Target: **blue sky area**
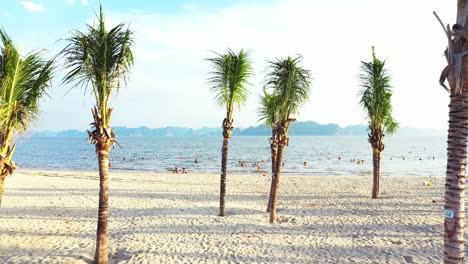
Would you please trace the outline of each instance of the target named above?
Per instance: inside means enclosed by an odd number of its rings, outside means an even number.
[[[235,127],[245,127],[259,124],[257,112],[267,60],[301,54],[303,58],[303,65],[313,76],[311,97],[297,117],[301,121],[312,120],[321,123],[336,123],[342,126],[366,123],[365,115],[358,103],[359,84],[357,77],[361,61],[368,61],[371,57],[371,46],[376,46],[377,57],[387,60],[387,65],[392,76],[394,116],[402,126],[447,129],[448,95],[438,84],[440,72],[446,64],[443,52],[447,44],[442,30],[431,12],[436,10],[445,23],[455,23],[456,3],[437,0],[338,0],[318,1],[304,0],[246,1],[222,0],[174,0],[170,1],[102,0],[108,28],[122,22],[128,23],[135,34],[134,56],[135,64],[128,83],[110,103],[115,108],[111,125],[134,127],[145,125],[150,127],[183,126],[198,128],[204,126],[220,126],[225,111],[216,105],[206,83],[210,66],[205,59],[213,56],[212,50],[221,53],[228,48],[238,51],[241,47],[250,51],[254,72],[249,89],[251,94],[245,106],[235,113]],[[3,0],[0,12],[0,24],[26,54],[30,50],[47,49],[49,57],[57,54],[64,46],[71,30],[76,29],[84,31],[86,23],[92,23],[101,2],[93,0]],[[93,98],[78,89],[68,92],[71,88],[61,84],[63,69],[59,67],[50,93],[51,97],[42,102],[43,115],[35,127],[36,130],[84,129],[90,123]]]

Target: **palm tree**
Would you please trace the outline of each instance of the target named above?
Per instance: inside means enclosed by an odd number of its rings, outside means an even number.
[[[54,60],[44,60],[42,52],[37,52],[31,53],[24,57],[19,54],[19,48],[14,46],[13,42],[3,29],[0,29],[0,39],[1,43],[0,50],[0,206],[2,198],[5,178],[13,173],[15,169],[15,164],[12,159],[16,146],[13,142],[14,135],[18,132],[26,131],[31,123],[37,120],[41,112],[39,109],[39,100],[46,94],[46,89],[51,86],[52,75],[54,70]]]
[[[248,52],[241,49],[237,55],[232,50],[228,49],[226,54],[221,54],[215,53],[218,57],[207,59],[211,64],[213,69],[207,82],[211,85],[211,90],[215,95],[216,102],[222,107],[226,107],[226,117],[223,121],[222,125],[223,129],[223,139],[222,152],[221,169],[220,192],[220,209],[219,216],[225,216],[226,179],[227,173],[228,143],[233,131],[233,117],[234,111],[239,109],[246,100],[249,92],[246,86],[248,84],[248,79],[252,74],[252,70]]]
[[[270,140],[271,160],[272,181],[271,183],[269,199],[266,212],[270,212],[272,201],[272,194],[274,190],[276,161],[278,141],[276,135],[277,127],[278,125],[280,100],[278,100],[279,97],[269,94],[264,88],[264,94],[261,98],[261,106],[259,110],[260,121],[264,121],[265,126],[272,128],[272,135],[269,140]]]
[[[290,125],[295,119],[290,116],[298,113],[300,108],[309,98],[310,84],[310,72],[301,67],[302,56],[298,56],[294,58],[290,57],[268,62],[269,66],[269,70],[266,76],[266,83],[265,88],[273,90],[272,94],[278,101],[278,118],[273,138],[277,140],[277,146],[278,148],[275,162],[276,164],[271,194],[270,221],[272,223],[276,221],[276,208],[279,185],[283,160],[284,147],[288,144],[288,132]]]
[[[116,143],[115,136],[110,124],[112,110],[109,106],[110,96],[119,89],[121,80],[126,82],[130,69],[133,64],[133,57],[131,49],[133,42],[133,32],[123,24],[119,24],[110,30],[106,30],[103,12],[101,5],[97,24],[87,26],[88,32],[72,31],[72,36],[66,40],[70,43],[61,52],[65,57],[65,67],[68,71],[62,82],[67,83],[75,82],[74,86],[82,86],[86,87],[91,84],[92,92],[97,103],[91,111],[94,120],[91,124],[94,128],[93,132],[88,130],[90,144],[94,144],[98,158],[100,183],[98,223],[97,228],[96,250],[94,262],[99,264],[108,262],[107,247],[107,222],[109,210],[108,205],[108,169],[109,159],[108,154],[112,146]]]
[[[386,134],[390,135],[394,133],[398,127],[398,123],[392,118],[392,109],[391,98],[392,94],[390,82],[390,77],[385,66],[385,61],[378,60],[375,54],[374,47],[372,47],[372,52],[373,60],[370,62],[361,62],[361,73],[359,77],[361,84],[360,97],[360,103],[366,113],[369,120],[369,124],[368,128],[370,132],[368,135],[368,140],[372,147],[373,151],[373,179],[372,198],[379,198],[381,187],[380,163],[381,157],[381,153],[384,149],[383,139]]]
[[[448,64],[442,72],[440,80],[440,84],[450,93],[448,138],[446,179],[445,190],[444,244],[444,264],[464,263],[464,255],[465,191],[467,154],[468,128],[468,85],[467,78],[468,60],[465,55],[468,53],[467,36],[468,22],[468,0],[458,0],[457,7],[457,16],[456,23],[451,30],[449,25],[445,26],[437,16],[445,32],[448,40],[448,47],[445,52],[445,54]],[[443,84],[447,78],[450,89]]]

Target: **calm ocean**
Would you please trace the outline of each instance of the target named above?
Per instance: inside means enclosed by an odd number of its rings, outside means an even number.
[[[119,137],[118,141],[124,148],[115,147],[110,155],[112,166],[111,171],[167,172],[176,166],[186,168],[191,172],[219,173],[222,137]],[[290,136],[290,146],[286,148],[284,160],[285,164],[283,171],[289,174],[316,175],[370,175],[372,171],[372,152],[366,136]],[[34,137],[30,138],[20,138],[17,142],[17,149],[14,159],[23,169],[74,170],[97,170],[97,165],[94,147],[82,138],[74,137]],[[406,175],[445,176],[446,156],[446,137],[400,137],[386,137],[385,142],[386,146],[382,156],[382,175]],[[270,167],[269,158],[270,154],[268,136],[241,136],[230,139],[228,169],[232,173],[269,173]],[[263,168],[260,172],[252,165],[256,162],[261,162]],[[247,167],[242,167],[237,164],[239,160],[246,161]],[[364,160],[364,164],[357,164],[354,160]],[[200,163],[193,162],[197,156]],[[307,161],[307,166],[302,165]]]

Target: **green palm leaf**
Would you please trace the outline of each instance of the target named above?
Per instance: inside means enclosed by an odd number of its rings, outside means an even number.
[[[127,82],[128,74],[134,62],[133,54],[131,48],[134,42],[133,37],[133,32],[123,24],[119,24],[107,32],[103,12],[101,6],[97,24],[87,26],[88,31],[84,33],[77,30],[72,31],[72,36],[66,40],[70,43],[60,53],[65,56],[65,67],[67,73],[62,83],[74,83],[73,87],[81,86],[86,89],[91,86],[94,97],[95,95],[96,105],[103,119],[103,126],[108,128],[110,120],[107,118],[109,109],[108,104],[111,95],[119,90],[122,81]]]
[[[392,108],[391,99],[392,95],[391,86],[391,78],[385,66],[385,60],[383,61],[379,60],[375,55],[374,47],[372,47],[372,52],[373,60],[370,62],[361,62],[361,73],[359,76],[361,89],[359,93],[360,97],[360,103],[366,113],[369,120],[369,129],[371,130],[382,129],[383,132],[387,134],[393,134],[399,126],[392,116]]]
[[[46,89],[50,87],[53,73],[55,67],[53,59],[47,61],[43,59],[43,52],[35,52],[22,57],[19,52],[19,48],[16,48],[13,43],[4,30],[0,30],[0,38],[2,42],[0,61],[0,132],[18,130],[26,130],[30,124],[36,120],[41,112],[38,105],[40,98],[47,94]]]
[[[208,79],[208,84],[211,86],[210,89],[215,95],[215,101],[221,106],[226,106],[227,112],[232,114],[235,109],[239,109],[246,101],[249,92],[246,85],[251,84],[247,81],[252,75],[252,70],[248,52],[242,50],[237,54],[232,51],[233,50],[228,49],[226,54],[215,53],[218,57],[206,59],[212,64],[212,70]]]
[[[55,70],[54,59],[48,60],[43,60],[43,52],[35,52],[28,54],[24,57],[20,55],[19,48],[14,46],[12,40],[6,33],[4,29],[0,29],[0,38],[1,42],[0,49],[0,153],[0,177],[2,180],[8,175],[12,173],[15,168],[12,158],[16,147],[12,143],[14,133],[24,131],[33,123],[37,120],[41,112],[39,108],[39,102],[42,97],[47,94],[46,89],[50,88],[53,72]]]
[[[269,94],[264,88],[263,92],[264,94],[260,98],[261,105],[258,110],[259,116],[259,121],[264,121],[265,125],[269,127],[273,127],[279,120],[280,114],[280,107],[282,102],[281,101],[279,96],[276,96],[272,94]]]
[[[301,106],[308,100],[310,91],[310,81],[311,77],[309,71],[301,67],[300,64],[302,60],[301,56],[294,57],[296,58],[289,57],[268,62],[268,71],[265,78],[265,89],[269,89],[272,90],[272,96],[277,97],[277,101],[280,115],[279,121],[287,121],[292,114],[297,114]]]

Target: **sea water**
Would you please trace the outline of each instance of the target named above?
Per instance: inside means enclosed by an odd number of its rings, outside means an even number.
[[[111,171],[169,172],[176,167],[187,168],[189,172],[206,173],[220,173],[222,137],[203,137],[117,137],[118,141],[123,148],[116,146],[110,154]],[[283,172],[289,174],[312,175],[372,175],[372,150],[366,136],[290,136],[289,146],[285,147]],[[32,137],[17,139],[17,148],[14,158],[21,168],[28,169],[97,171],[97,159],[94,149],[83,137]],[[382,154],[381,171],[383,175],[397,175],[444,176],[446,166],[446,137],[396,137],[385,137],[385,149]],[[269,140],[267,136],[233,136],[229,142],[228,169],[229,173],[258,174],[269,174],[271,169]],[[254,163],[259,162],[262,167],[259,172]],[[238,161],[245,161],[245,166],[240,166]],[[194,162],[197,157],[199,163]]]

